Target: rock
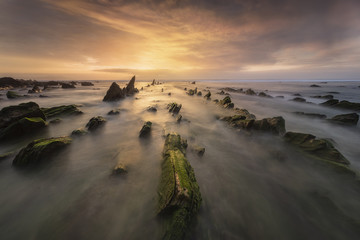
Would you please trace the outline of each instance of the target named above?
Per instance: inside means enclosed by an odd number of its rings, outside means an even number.
[[[59,116],[63,116],[74,115],[82,114],[83,112],[79,110],[76,106],[77,105],[64,105],[55,107],[47,108],[41,108],[47,118],[51,118]]]
[[[63,89],[70,89],[75,88],[75,85],[71,83],[62,83],[61,86]]]
[[[293,112],[294,114],[306,117],[314,118],[325,119],[327,116],[323,114],[313,113],[297,112]]]
[[[24,81],[13,79],[15,78],[7,77],[3,77],[1,78],[0,79],[0,87],[3,88],[18,88],[23,87],[27,85]]]
[[[185,86],[184,90],[187,91],[187,88]]]
[[[119,163],[114,167],[113,172],[113,174],[116,175],[125,174],[127,173],[127,169],[125,165],[123,163]]]
[[[335,149],[333,145],[329,140],[325,139],[317,139],[314,135],[302,133],[292,132],[287,132],[284,136],[284,140],[289,143],[297,147],[303,151],[307,153],[314,158],[324,161],[337,164],[345,165],[349,165],[349,161],[336,149]]]
[[[357,125],[359,119],[359,115],[356,113],[348,113],[350,114],[345,114],[337,115],[330,119],[328,119],[330,122],[345,125]]]
[[[306,102],[306,100],[305,99],[300,97],[295,97],[297,98],[294,98],[290,101],[301,102]]]
[[[125,97],[126,92],[122,90],[117,83],[113,82],[109,89],[108,90],[104,98],[103,97],[103,101],[116,101]]]
[[[319,95],[315,96],[310,96],[313,98],[328,99],[332,99],[335,97],[332,95],[328,95],[320,96],[322,95]]]
[[[87,132],[84,128],[78,128],[80,129],[73,130],[71,134],[71,136],[83,136],[87,134],[88,134],[88,130]]]
[[[134,75],[127,85],[125,89],[126,96],[127,95],[133,95],[133,94],[138,92],[138,89],[136,89],[134,83],[135,85],[135,77]]]
[[[263,92],[261,92],[257,95],[260,97],[264,97],[271,98],[273,97]]]
[[[284,96],[278,95],[280,96],[276,96],[276,98],[282,98],[283,100]]]
[[[37,165],[44,161],[48,161],[57,153],[62,149],[70,144],[72,141],[70,137],[59,137],[57,138],[53,138],[41,139],[33,141],[20,151],[16,156],[13,161],[13,165],[17,167],[24,167],[32,165]]]
[[[181,114],[178,114],[177,118],[176,116],[176,122],[179,123],[180,123],[182,119],[182,115]]]
[[[238,89],[227,87],[220,89],[228,92],[243,93],[244,93],[243,89],[241,88],[242,89]]]
[[[196,84],[196,82],[194,81],[190,84]]]
[[[205,148],[197,145],[193,145],[192,147],[191,145],[191,151],[195,152],[198,156],[203,156],[205,152]]]
[[[169,91],[168,96],[171,96],[171,92],[170,93]]]
[[[50,96],[44,95],[39,95],[40,98],[48,98]]]
[[[328,106],[332,106],[337,104],[338,102],[339,104],[339,100],[335,99],[331,99],[327,101],[320,104],[321,105]]]
[[[223,95],[229,95],[229,93],[227,93],[222,90],[216,94]]]
[[[171,112],[175,114],[178,114],[182,107],[182,105],[180,104],[178,104],[174,102],[174,103],[167,104],[169,105],[166,107],[170,110],[168,111]]]
[[[52,124],[57,124],[62,122],[62,120],[58,118],[54,119],[49,122]]]
[[[20,95],[13,91],[8,91],[6,95],[8,99],[13,99],[22,97],[24,96]]]
[[[234,108],[234,104],[231,102],[231,98],[228,96],[227,95],[224,99],[219,101],[220,106],[221,105],[225,108],[229,109]]]
[[[242,109],[236,108],[238,109],[235,109],[236,114],[242,116],[246,117],[243,119],[249,120],[256,119],[256,116],[255,115],[250,113],[247,109]]]
[[[186,93],[191,96],[195,94],[196,94],[197,90],[195,89],[196,90],[190,89],[186,92]]]
[[[310,87],[322,87],[320,86],[315,84],[311,84],[313,85],[310,85]]]
[[[187,159],[185,155],[187,145],[186,140],[182,139],[179,134],[173,133],[166,136],[163,153],[163,160],[161,166],[162,170],[158,192],[159,198],[157,211],[164,229],[161,239],[172,240],[178,240],[183,239],[196,215],[199,210],[202,200],[200,190],[195,177],[194,171]]]
[[[154,78],[151,84],[151,85],[155,85],[155,80]]]
[[[256,95],[256,93],[250,88],[251,89],[247,89],[245,92],[246,95]]]
[[[145,122],[141,130],[140,129],[139,137],[146,137],[150,135],[151,130],[152,122],[148,121],[146,122]]]
[[[202,96],[202,92],[200,90],[197,94],[197,96]]]
[[[296,93],[291,96],[296,96],[301,97],[302,95],[298,93]]]
[[[334,91],[330,91],[332,92],[328,92],[326,93],[335,94],[340,94],[340,92]]]
[[[81,82],[81,86],[94,86],[94,84],[90,82]]]
[[[37,86],[35,86],[30,90],[27,92],[31,94],[34,93],[40,93],[41,91],[41,89]]]
[[[208,93],[203,97],[206,98],[208,100],[212,99],[211,98],[211,93],[209,90]]]
[[[93,131],[99,128],[100,127],[101,127],[106,123],[106,119],[101,116],[99,116],[91,118],[87,124],[86,125],[86,126],[89,131]]]
[[[118,110],[112,110],[108,112],[107,115],[116,115],[120,114],[120,111]]]
[[[250,131],[251,130],[256,130],[273,133],[273,134],[278,135],[283,135],[285,132],[285,121],[280,115],[279,117],[267,118],[260,120],[250,119],[246,119],[246,116],[242,115],[235,115],[233,116],[223,117],[219,120],[225,121],[231,126],[238,129],[242,129]]]
[[[11,139],[35,132],[44,127],[48,125],[47,124],[41,117],[29,118],[26,117],[13,123],[7,127],[0,130],[0,140],[4,140]]]
[[[5,107],[0,111],[0,129],[4,128],[17,121],[23,118],[28,117],[28,118],[39,117],[43,119],[44,120],[46,120],[44,113],[40,110],[39,105],[34,102],[30,102],[26,103],[22,103],[18,105],[16,105]]]
[[[149,106],[147,109],[148,112],[157,112],[157,108],[153,106]]]

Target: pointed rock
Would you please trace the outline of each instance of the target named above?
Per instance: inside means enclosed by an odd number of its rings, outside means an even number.
[[[103,100],[104,101],[116,101],[125,97],[125,93],[124,92],[119,86],[117,83],[113,82],[109,89],[108,90]]]

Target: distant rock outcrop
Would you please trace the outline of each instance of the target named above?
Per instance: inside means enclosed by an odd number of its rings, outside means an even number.
[[[135,76],[133,76],[131,80],[129,82],[125,89],[126,96],[127,95],[133,95],[133,94],[138,92],[138,89],[135,88]]]
[[[113,82],[109,89],[108,90],[103,100],[104,101],[116,101],[121,99],[125,97],[125,96],[129,96],[134,94],[138,92],[138,90],[139,89],[135,88],[135,76],[133,76],[126,87],[122,89],[120,87],[117,83]]]
[[[356,113],[348,113],[350,114],[345,114],[337,115],[330,119],[328,119],[330,122],[339,124],[344,125],[357,125],[359,119],[359,115]]]
[[[61,84],[63,89],[65,89],[76,88],[74,84],[72,83],[63,83]]]

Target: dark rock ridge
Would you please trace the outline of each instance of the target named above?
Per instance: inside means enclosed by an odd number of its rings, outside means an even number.
[[[81,86],[94,86],[94,84],[90,82],[81,82]]]
[[[306,99],[305,99],[301,97],[296,97],[294,98],[290,101],[301,102],[306,102]]]
[[[135,81],[135,77],[134,75],[125,88],[121,89],[119,85],[117,83],[113,82],[103,99],[103,101],[116,101],[121,99],[125,97],[125,96],[129,96],[134,94],[138,92],[138,89],[134,87]]]
[[[19,152],[16,156],[13,161],[13,165],[17,167],[24,167],[32,165],[37,165],[43,162],[48,161],[57,153],[62,149],[70,144],[72,141],[70,137],[59,137],[57,138],[51,138],[35,140],[29,144]]]
[[[324,161],[337,165],[344,166],[349,165],[349,161],[337,150],[329,140],[325,139],[317,139],[316,136],[309,134],[293,132],[287,132],[284,136],[284,140],[289,143],[297,147],[301,150],[310,155],[312,157]]]
[[[39,107],[39,105],[34,102],[30,102],[26,103],[22,103],[18,105],[16,105],[5,107],[0,111],[0,129],[5,128],[15,122],[20,120],[25,117],[30,118],[36,118],[38,117],[44,119],[42,120],[46,120],[46,118],[44,114]]]
[[[261,92],[257,95],[260,97],[273,98],[273,97],[269,95],[264,92]]]
[[[241,93],[245,93],[244,92],[242,88],[240,89],[238,89],[227,87],[219,89],[222,90],[229,92]]]
[[[185,155],[187,146],[187,142],[175,133],[173,133],[166,136],[163,153],[163,160],[161,166],[162,170],[158,192],[159,197],[158,204],[158,208],[157,212],[160,217],[163,228],[163,234],[161,239],[168,240],[179,240],[183,239],[196,215],[199,210],[202,200],[200,190],[195,177],[194,171],[187,159]]]
[[[101,127],[106,123],[106,119],[101,116],[99,116],[91,118],[87,124],[86,125],[86,126],[89,131],[93,131],[99,128],[100,127]]]
[[[109,115],[116,115],[120,114],[120,111],[118,110],[112,110],[107,113]]]
[[[318,96],[311,96],[312,98],[327,99],[332,99],[335,97],[332,95],[322,95],[324,96],[320,95],[316,95]]]
[[[229,96],[226,96],[226,97],[218,102],[217,103],[227,109],[231,109],[234,108],[234,104]]]
[[[63,105],[61,106],[54,107],[48,108],[41,108],[47,118],[51,118],[59,116],[73,115],[82,114],[83,112],[79,110],[76,106],[77,105]]]
[[[297,112],[293,112],[293,114],[294,114],[306,117],[313,118],[325,119],[327,116],[323,114],[313,113]]]
[[[178,104],[174,102],[174,103],[167,104],[169,105],[166,107],[170,110],[168,111],[171,112],[175,114],[178,114],[182,107],[182,105],[180,104]]]
[[[146,122],[145,122],[139,133],[139,137],[146,137],[150,135],[151,131],[152,122],[148,121]]]
[[[259,120],[250,119],[250,120],[246,119],[246,116],[242,115],[235,115],[233,116],[229,116],[220,118],[220,120],[227,122],[230,126],[231,126],[238,129],[243,129],[248,131],[253,130],[268,132],[272,133],[276,135],[283,135],[285,132],[285,121],[281,116],[277,117],[270,118],[266,118]]]
[[[245,92],[246,95],[256,95],[255,91],[254,91],[250,88],[251,89],[247,89]]]
[[[356,113],[348,113],[350,114],[345,114],[337,115],[330,119],[328,119],[330,122],[339,124],[344,125],[357,125],[359,119],[359,115]]]
[[[0,130],[0,139],[1,141],[9,139],[13,139],[27,134],[33,133],[37,131],[42,128],[47,126],[47,124],[43,119],[39,117],[29,118],[25,117],[13,123],[7,127]]]
[[[74,84],[72,83],[63,83],[62,82],[61,87],[65,89],[76,88]]]
[[[312,85],[309,86],[312,87],[322,87],[316,84],[312,84]]]
[[[356,111],[360,111],[360,103],[350,102],[345,100],[341,101],[340,101],[336,99],[332,99],[320,104],[321,105],[326,106],[343,109],[351,110]]]

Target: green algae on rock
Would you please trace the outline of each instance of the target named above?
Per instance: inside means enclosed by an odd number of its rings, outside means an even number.
[[[182,139],[181,136],[175,133],[171,133],[166,136],[163,153],[162,172],[158,192],[159,196],[158,209],[158,213],[161,219],[164,229],[162,239],[167,239],[178,240],[183,239],[191,223],[199,210],[202,199],[199,187],[196,180],[194,172],[185,155],[187,144],[186,140]]]
[[[220,118],[220,120],[225,121],[231,126],[235,128],[249,130],[257,130],[261,131],[270,132],[277,135],[283,135],[285,132],[285,121],[281,116],[277,117],[270,118],[266,118],[259,120],[251,119],[247,119],[247,115],[235,115],[233,116],[229,116]]]
[[[149,136],[149,135],[151,131],[152,122],[148,121],[146,122],[145,122],[141,130],[140,129],[139,137],[145,137]]]
[[[19,167],[23,167],[31,165],[36,165],[40,163],[45,161],[49,161],[53,155],[65,147],[69,145],[72,141],[70,137],[58,137],[56,138],[51,138],[34,140],[19,152],[16,156],[13,161],[13,165]]]
[[[73,130],[71,134],[71,136],[82,136],[88,134],[88,131],[84,130],[86,129],[80,128],[79,129]]]
[[[350,114],[345,114],[337,115],[330,119],[327,120],[331,122],[331,123],[335,123],[343,125],[352,125],[356,126],[358,122],[359,118],[359,115],[356,113],[348,113]]]
[[[76,105],[63,105],[61,106],[54,107],[48,108],[43,108],[41,109],[44,113],[47,118],[51,118],[59,116],[69,115],[73,115],[80,114],[83,112],[79,110]]]
[[[30,118],[25,117],[18,121],[1,130],[0,131],[0,140],[12,139],[16,137],[22,136],[27,134],[36,132],[37,130],[47,126],[47,123],[41,118],[40,117]]]
[[[316,136],[309,134],[293,132],[287,132],[284,136],[284,140],[289,143],[299,148],[305,152],[318,159],[329,162],[344,165],[349,165],[349,161],[337,150],[329,140],[325,139],[317,139]]]
[[[86,123],[86,127],[87,127],[89,131],[93,131],[104,125],[106,123],[106,119],[101,116],[99,116],[91,118],[87,124]]]
[[[39,117],[43,119],[44,120],[46,120],[44,113],[40,110],[39,105],[34,102],[30,102],[26,103],[22,103],[18,105],[9,106],[4,108],[0,110],[0,128],[4,128],[21,119],[25,117],[31,118],[35,117]]]
[[[227,95],[224,99],[219,101],[218,103],[221,105],[225,108],[229,109],[234,108],[234,104],[232,102],[230,97],[228,96]]]
[[[9,99],[13,99],[22,97],[24,96],[20,95],[17,93],[13,91],[8,91],[6,94],[7,98]]]

